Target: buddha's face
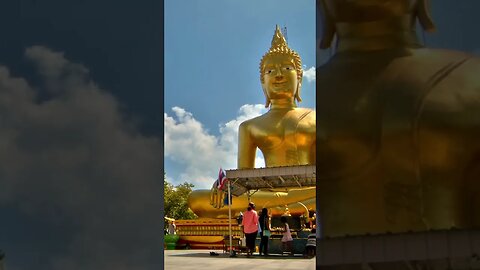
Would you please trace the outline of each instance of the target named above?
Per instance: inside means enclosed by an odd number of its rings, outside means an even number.
[[[281,99],[292,99],[294,98],[299,84],[293,58],[291,56],[284,54],[272,54],[264,61],[263,72],[264,79],[262,86],[264,89],[270,100]]]

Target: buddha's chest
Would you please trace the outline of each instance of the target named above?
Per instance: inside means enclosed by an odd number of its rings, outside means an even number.
[[[291,149],[301,149],[303,148],[308,149],[315,143],[316,135],[316,130],[314,112],[311,112],[307,115],[287,115],[283,117],[273,117],[263,125],[259,126],[253,130],[252,135],[257,145],[262,151],[270,149],[283,148],[286,150]]]
[[[378,90],[365,88],[362,95],[355,95],[344,89],[347,94],[336,93],[323,97],[330,102],[320,100],[317,104],[319,118],[317,120],[318,129],[317,152],[317,163],[324,174],[329,177],[340,177],[347,178],[346,174],[358,176],[368,170],[385,178],[388,173],[390,178],[416,179],[419,171],[423,172],[431,168],[439,168],[443,169],[456,167],[457,161],[452,161],[452,157],[458,160],[467,159],[471,156],[470,150],[465,148],[465,142],[472,130],[466,127],[458,128],[461,124],[457,119],[469,119],[468,113],[463,112],[463,108],[457,105],[458,110],[445,110],[443,106],[438,106],[440,98],[452,96],[452,87],[447,87],[443,89],[441,85],[429,88],[425,92],[423,87],[413,87],[409,88],[404,85],[395,84],[386,86]]]
[[[425,164],[446,164],[448,159],[439,157],[456,155],[465,135],[461,129],[472,131],[463,124],[461,119],[470,119],[465,106],[467,98],[467,85],[457,80],[463,76],[461,70],[463,61],[461,57],[432,54],[424,51],[411,51],[410,56],[395,57],[387,61],[381,57],[359,58],[355,60],[346,59],[338,59],[318,70],[317,83],[318,138],[317,164],[327,172],[347,171],[356,173],[376,164],[379,172],[390,171],[394,168],[412,172]],[[429,155],[443,148],[445,155]],[[468,79],[473,90],[474,80]]]

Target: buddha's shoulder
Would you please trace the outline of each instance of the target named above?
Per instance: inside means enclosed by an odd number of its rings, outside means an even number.
[[[311,113],[315,114],[315,110],[311,108],[306,108],[298,107],[293,110],[300,113]]]
[[[262,127],[266,126],[266,124],[278,121],[282,118],[274,113],[267,112],[267,113],[261,115],[245,121],[240,124],[240,129],[248,129],[253,128]],[[296,108],[288,113],[291,115],[288,118],[292,117],[296,119],[303,120],[315,120],[316,114],[314,109],[308,108]]]
[[[475,55],[467,52],[447,49],[425,48],[420,48],[418,49],[413,49],[409,50],[411,58],[419,58],[423,60],[438,61],[451,61],[457,59],[471,58],[475,58]],[[404,59],[409,59],[408,57]]]
[[[315,110],[314,110],[310,108],[294,108],[296,109],[292,112],[294,113],[296,117],[304,119],[315,119],[316,115]]]
[[[266,114],[264,114],[259,116],[258,116],[245,121],[241,123],[239,128],[242,129],[250,129],[259,126],[263,125],[266,118]]]
[[[480,58],[476,57],[476,56],[466,52],[442,49],[437,49],[423,48],[421,49],[412,49],[410,55],[406,57],[399,57],[388,66],[392,69],[397,69],[403,71],[398,75],[409,75],[410,77],[429,76],[427,75],[438,76],[438,74],[447,74],[451,72],[462,68],[466,66],[477,71],[480,66]]]
[[[256,129],[254,130],[261,129],[265,129],[265,127],[269,126],[274,122],[276,122],[280,119],[274,115],[272,115],[270,111],[266,113],[256,117],[252,118],[241,123],[239,129],[242,130],[249,130]]]

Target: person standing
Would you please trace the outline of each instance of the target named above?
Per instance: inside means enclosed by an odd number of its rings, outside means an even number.
[[[268,243],[270,235],[270,230],[271,230],[269,217],[267,208],[263,208],[261,213],[259,217],[259,222],[261,230],[260,234],[261,236],[261,240],[259,248],[259,255],[262,255],[262,251],[265,256],[269,255],[268,254]]]
[[[283,216],[281,217],[281,221],[284,225],[283,230],[283,235],[282,240],[281,238],[282,244],[283,252],[290,252],[291,255],[294,255],[293,250],[293,240],[287,219],[285,216]]]
[[[312,258],[310,257],[314,257],[316,254],[316,230],[317,229],[313,228],[308,236],[307,240],[306,249],[306,256]]]
[[[244,213],[242,223],[244,232],[246,239],[247,253],[247,257],[250,257],[253,253],[255,249],[255,242],[256,236],[258,233],[258,215],[256,211],[255,210],[255,204],[252,202],[250,202],[246,212]]]
[[[172,235],[176,234],[176,224],[175,226],[174,220],[170,221],[169,220],[168,234]]]

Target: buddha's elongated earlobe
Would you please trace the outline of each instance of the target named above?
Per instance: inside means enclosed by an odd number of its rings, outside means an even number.
[[[297,84],[297,88],[295,94],[295,98],[297,102],[301,102],[302,100],[300,95],[301,93],[302,80],[300,79]]]
[[[266,101],[265,106],[265,108],[269,108],[269,107],[271,103],[271,101],[265,88],[263,84],[262,85],[262,89],[264,93]]]
[[[419,21],[420,24],[425,31],[430,32],[434,32],[435,30],[436,29],[430,14],[428,4],[428,0],[417,0],[414,12]]]

